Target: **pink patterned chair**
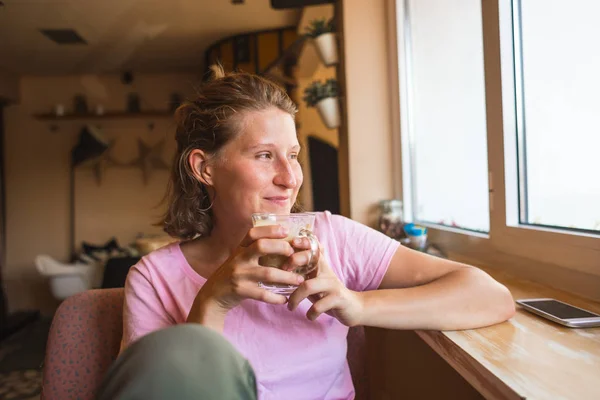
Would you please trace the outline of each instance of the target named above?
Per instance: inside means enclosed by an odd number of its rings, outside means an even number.
[[[72,296],[63,301],[56,312],[50,329],[47,346],[43,374],[42,400],[94,399],[98,385],[109,366],[118,354],[122,332],[123,288],[90,290]]]
[[[95,398],[97,388],[110,364],[115,360],[118,354],[122,332],[122,318],[123,288],[90,290],[67,298],[59,307],[54,317],[50,330],[47,346],[43,376],[42,400],[66,400],[70,399],[91,400]],[[356,399],[368,400],[368,378],[366,370],[365,337],[363,327],[351,329],[348,338],[349,348],[348,357],[357,393]]]

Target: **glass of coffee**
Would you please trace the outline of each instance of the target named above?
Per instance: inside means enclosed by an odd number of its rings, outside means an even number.
[[[306,280],[308,274],[316,268],[319,256],[319,244],[317,239],[312,232],[314,227],[315,215],[308,213],[276,214],[265,213],[256,213],[252,215],[253,227],[273,225],[280,225],[288,228],[288,234],[285,240],[291,243],[296,237],[304,237],[308,238],[311,244],[311,256],[309,262],[305,265],[297,267],[291,271],[303,276]],[[276,268],[281,268],[289,258],[286,256],[273,254],[263,256],[259,258],[259,265]],[[298,287],[296,285],[278,284],[263,282],[259,282],[259,286],[278,294],[289,295]]]

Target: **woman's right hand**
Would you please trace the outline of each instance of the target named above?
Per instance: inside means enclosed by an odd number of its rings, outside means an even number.
[[[230,257],[212,274],[200,290],[188,315],[187,322],[194,322],[203,324],[217,330],[222,331],[225,316],[228,311],[235,307],[244,299],[252,299],[272,304],[284,304],[288,301],[285,296],[273,293],[259,286],[259,282],[266,282],[293,285],[298,285],[304,281],[302,276],[285,270],[259,265],[259,258],[265,255],[281,255],[289,258],[294,252],[293,247],[284,239],[287,233],[284,227],[277,225],[253,227]]]

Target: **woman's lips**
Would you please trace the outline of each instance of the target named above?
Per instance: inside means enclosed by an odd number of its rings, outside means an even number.
[[[265,197],[266,200],[280,206],[285,206],[287,205],[289,201],[289,197],[281,196],[273,196],[271,197]]]

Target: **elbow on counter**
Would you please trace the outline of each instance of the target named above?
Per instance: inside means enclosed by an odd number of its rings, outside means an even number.
[[[471,268],[469,271],[477,287],[477,298],[484,299],[478,308],[480,312],[479,326],[486,326],[498,324],[506,321],[513,317],[516,311],[513,297],[509,289],[504,285],[493,278],[485,272],[476,268]]]
[[[507,287],[497,282],[498,289],[497,301],[494,308],[494,312],[496,315],[497,320],[496,323],[500,323],[508,320],[514,316],[516,312],[515,303],[513,297],[511,293]]]
[[[509,290],[505,287],[504,286],[504,290],[506,293],[506,297],[507,299],[505,309],[506,314],[505,315],[505,320],[512,318],[515,314],[516,313],[515,302]]]

